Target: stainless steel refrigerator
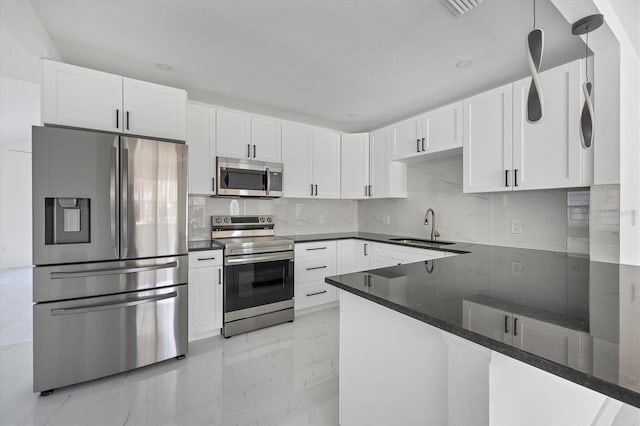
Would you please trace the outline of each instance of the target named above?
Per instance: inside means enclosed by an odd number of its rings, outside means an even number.
[[[128,137],[107,133],[48,127],[33,127],[32,169],[33,201],[33,324],[34,392],[45,392],[64,386],[109,375],[185,354],[187,350],[188,305],[187,300],[188,261],[187,252],[187,150],[185,144]]]

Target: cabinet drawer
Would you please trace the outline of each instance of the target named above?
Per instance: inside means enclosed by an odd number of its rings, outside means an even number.
[[[295,310],[302,309],[323,304],[333,302],[337,300],[337,290],[335,287],[318,280],[317,282],[306,283],[305,285],[296,286],[295,291]]]
[[[327,253],[327,254],[297,258],[295,261],[295,283],[304,283],[312,281],[323,281],[325,277],[329,276],[336,275],[336,259],[335,254],[331,254]]]
[[[332,241],[323,241],[319,242],[307,243],[295,244],[295,254],[296,260],[302,257],[318,255],[325,254],[330,254],[335,256],[336,250],[336,240]]]
[[[189,253],[189,269],[204,267],[213,266],[218,266],[222,265],[223,261],[223,250],[207,250],[205,251],[198,251]]]

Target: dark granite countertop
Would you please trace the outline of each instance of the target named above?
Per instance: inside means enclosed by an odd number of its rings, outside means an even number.
[[[224,245],[217,243],[215,240],[209,239],[205,240],[194,240],[188,242],[188,251],[190,252],[207,250],[211,250],[224,249]]]
[[[546,371],[634,406],[640,407],[640,267],[597,262],[565,253],[474,244],[457,243],[440,249],[465,253],[457,256],[325,278],[327,283]],[[520,344],[503,337],[501,321],[472,319],[481,317],[501,319],[505,314],[517,316],[524,326],[522,333],[529,333]],[[353,238],[391,243],[386,235],[359,233],[307,235],[290,237],[298,242]],[[569,341],[581,342],[577,347]]]

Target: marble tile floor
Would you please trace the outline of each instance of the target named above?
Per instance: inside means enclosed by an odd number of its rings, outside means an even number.
[[[49,397],[40,397],[32,392],[32,343],[21,343],[0,348],[0,424],[5,425],[166,425],[242,425],[285,424],[338,424],[338,346],[339,312],[337,307],[297,316],[295,322],[280,325],[225,339],[219,336],[194,342],[184,360],[171,360],[125,373],[57,390]]]

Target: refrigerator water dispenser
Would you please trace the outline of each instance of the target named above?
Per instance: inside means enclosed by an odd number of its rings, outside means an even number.
[[[54,244],[65,244],[90,243],[90,198],[76,198],[60,197],[58,198],[45,198],[45,244],[49,245]]]

